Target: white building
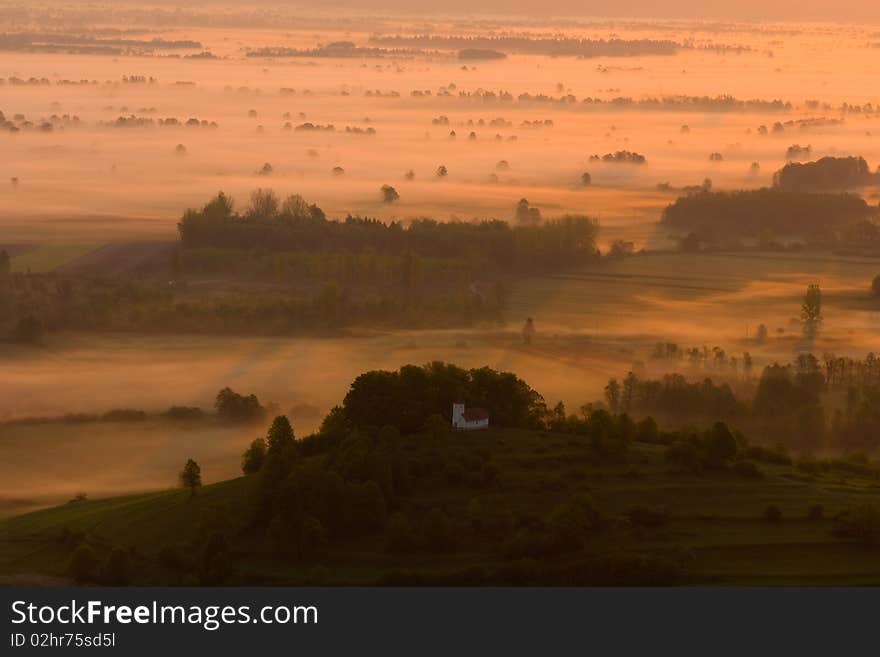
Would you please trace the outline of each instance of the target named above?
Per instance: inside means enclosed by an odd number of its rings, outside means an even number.
[[[460,430],[474,430],[487,429],[489,425],[489,414],[486,410],[479,408],[466,409],[464,403],[454,403],[452,411],[452,428]]]

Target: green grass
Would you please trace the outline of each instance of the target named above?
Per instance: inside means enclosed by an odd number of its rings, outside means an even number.
[[[12,270],[18,272],[46,273],[92,252],[103,245],[98,243],[51,243],[41,245],[33,249],[12,257],[11,260]]]
[[[880,503],[880,487],[875,479],[836,471],[809,478],[792,466],[761,465],[763,479],[746,480],[731,472],[675,473],[666,465],[663,447],[636,443],[631,449],[627,464],[596,463],[582,437],[511,430],[494,430],[473,434],[451,434],[442,447],[456,454],[472,450],[486,451],[501,473],[499,486],[490,490],[474,484],[451,484],[440,475],[420,482],[413,496],[399,502],[408,514],[418,514],[439,506],[453,519],[465,519],[471,499],[503,501],[517,517],[547,517],[555,507],[581,494],[589,494],[610,524],[584,548],[590,554],[643,555],[681,560],[690,584],[819,585],[880,585],[880,551],[832,536],[835,514],[862,502]],[[219,529],[232,538],[237,574],[234,583],[278,584],[308,582],[318,565],[327,584],[372,584],[384,573],[403,570],[431,573],[462,571],[476,566],[496,567],[506,562],[498,541],[465,540],[455,552],[388,554],[382,533],[351,540],[331,540],[320,558],[304,562],[277,556],[260,536],[247,529],[254,478],[238,478],[206,487],[194,498],[179,490],[73,503],[0,521],[0,575],[33,574],[64,576],[72,548],[61,539],[66,532],[85,532],[100,552],[118,546],[133,548],[137,583],[175,583],[174,575],[159,566],[155,557],[162,546],[195,541],[201,531]],[[672,513],[666,526],[636,530],[617,521],[633,505],[663,505]],[[407,439],[403,449],[414,459],[433,449],[423,435]],[[763,519],[767,504],[779,505],[784,519],[773,525]],[[824,506],[824,519],[808,520],[807,512],[815,503]],[[578,555],[552,557],[563,562]]]

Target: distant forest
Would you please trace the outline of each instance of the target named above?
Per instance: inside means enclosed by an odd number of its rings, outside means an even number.
[[[587,58],[604,56],[625,57],[641,55],[674,55],[681,46],[675,42],[668,40],[636,39],[631,40],[619,39],[539,38],[525,36],[453,36],[421,35],[411,36],[372,36],[371,42],[384,45],[388,45],[457,50],[464,49],[487,49],[528,54],[556,56],[573,56]]]
[[[824,157],[816,161],[804,163],[790,162],[774,174],[773,186],[786,191],[812,192],[819,191],[839,191],[871,185],[880,185],[880,169],[873,174],[863,157]]]
[[[664,209],[661,222],[665,226],[695,231],[701,240],[711,241],[727,237],[755,237],[766,231],[779,235],[803,235],[850,226],[874,217],[878,212],[859,196],[845,193],[811,193],[770,188],[723,192],[704,191],[680,197]]]
[[[11,272],[8,255],[0,250],[0,339],[39,345],[47,332],[62,330],[167,332],[278,335],[342,330],[357,327],[444,328],[503,320],[511,278],[537,271],[557,271],[596,259],[597,221],[580,215],[538,222],[529,214],[515,226],[502,221],[448,222],[420,219],[407,224],[350,216],[340,221],[328,219],[322,209],[294,195],[281,202],[271,190],[255,190],[246,208],[237,212],[231,198],[221,193],[199,209],[186,210],[179,224],[180,243],[164,261],[144,272],[128,276]]]
[[[490,268],[506,271],[529,271],[564,268],[586,262],[598,256],[595,240],[598,233],[598,222],[585,216],[566,216],[541,222],[525,222],[514,226],[499,220],[441,222],[430,219],[417,219],[406,225],[398,222],[384,223],[379,220],[348,215],[341,221],[328,219],[322,209],[298,196],[290,196],[282,202],[271,190],[255,190],[248,207],[242,212],[236,212],[232,199],[221,192],[201,208],[187,210],[179,224],[182,249],[213,247],[229,249],[263,249],[269,251],[299,251],[324,254],[337,253],[387,255],[399,256],[407,253],[424,258],[478,260]]]

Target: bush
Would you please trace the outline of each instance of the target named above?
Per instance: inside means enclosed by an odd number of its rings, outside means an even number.
[[[129,562],[128,553],[120,547],[116,547],[111,552],[102,569],[101,580],[104,585],[111,586],[126,586],[129,582]]]
[[[418,536],[416,530],[404,515],[400,513],[396,513],[391,516],[388,522],[385,539],[386,539],[385,549],[390,553],[410,553],[416,551],[418,544]]]
[[[256,438],[249,446],[247,450],[243,453],[241,466],[243,474],[248,475],[257,473],[261,468],[266,456],[267,448],[265,440],[261,438]]]
[[[782,511],[777,505],[771,504],[766,507],[764,513],[764,518],[768,523],[773,524],[779,524],[782,520]]]
[[[187,571],[193,568],[194,562],[189,550],[186,546],[178,545],[165,545],[159,551],[157,558],[158,562],[163,566],[172,570],[179,571]]]
[[[660,442],[660,435],[657,423],[652,417],[648,416],[637,423],[635,431],[635,440],[648,443],[656,444]]]
[[[444,469],[444,475],[447,482],[452,485],[457,485],[462,483],[465,479],[466,473],[463,467],[458,462],[448,462]]]
[[[92,548],[86,544],[80,544],[73,553],[68,566],[68,572],[71,578],[76,582],[81,584],[94,581],[98,564],[98,558]]]
[[[492,463],[486,463],[482,465],[480,474],[483,487],[495,487],[498,483],[500,474],[500,470],[498,466]]]
[[[763,478],[764,474],[760,469],[753,461],[745,460],[739,460],[734,463],[733,468],[734,472],[744,478],[749,479],[758,479]]]
[[[670,514],[667,508],[662,506],[636,505],[629,508],[625,514],[632,525],[636,527],[651,528],[661,527],[669,522],[670,518]]]
[[[421,526],[421,532],[425,547],[428,551],[445,552],[453,550],[455,543],[455,533],[451,522],[445,513],[440,509],[434,508],[423,519]]]
[[[851,508],[839,516],[836,520],[836,526],[834,530],[834,535],[843,538],[854,539],[865,545],[873,546],[880,542],[880,507],[874,504],[867,503]]]
[[[255,395],[251,394],[246,396],[239,394],[227,387],[218,392],[215,402],[215,406],[218,416],[223,420],[229,422],[246,422],[258,419],[264,414],[264,409]]]
[[[143,421],[147,419],[147,413],[141,410],[122,408],[108,411],[101,416],[101,421],[114,422],[124,422]]]
[[[393,203],[397,201],[400,197],[398,192],[391,186],[386,184],[381,186],[380,193],[383,202],[387,204]]]
[[[200,419],[205,415],[200,407],[172,406],[163,414],[166,418],[178,420],[191,420]]]

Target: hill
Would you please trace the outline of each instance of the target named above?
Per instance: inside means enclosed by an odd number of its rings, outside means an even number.
[[[692,471],[669,461],[666,446],[633,441],[623,458],[602,457],[587,436],[536,430],[496,428],[479,433],[422,432],[400,437],[399,450],[418,480],[383,509],[382,528],[349,534],[318,531],[295,552],[278,549],[271,529],[260,529],[251,512],[260,495],[260,476],[250,475],[202,488],[196,496],[177,490],[91,501],[80,501],[0,522],[0,576],[66,576],[72,556],[87,544],[95,557],[93,581],[142,584],[298,584],[357,585],[392,584],[759,584],[880,584],[876,545],[839,537],[842,522],[834,517],[880,500],[876,470],[850,462],[792,464],[786,461]],[[311,467],[324,467],[340,454],[313,446],[300,448],[300,476]],[[114,553],[125,568],[108,567]]]

